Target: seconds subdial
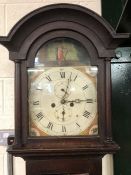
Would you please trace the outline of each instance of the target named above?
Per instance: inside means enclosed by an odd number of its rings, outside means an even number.
[[[65,81],[60,81],[62,82],[57,82],[59,83],[55,84],[54,90],[55,94],[58,98],[63,98],[64,95],[65,99],[67,97],[70,95],[70,91],[69,88],[70,90],[69,86],[67,89],[67,82]]]

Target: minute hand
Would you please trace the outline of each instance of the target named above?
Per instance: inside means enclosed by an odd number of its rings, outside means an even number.
[[[93,99],[87,99],[83,100],[79,99],[74,99],[76,100],[67,100],[64,102],[69,103],[74,103],[72,102],[77,103],[85,102],[89,103],[93,103]]]

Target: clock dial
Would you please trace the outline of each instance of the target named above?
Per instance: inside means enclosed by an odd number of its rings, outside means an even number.
[[[89,74],[89,68],[84,66],[79,67],[60,67],[46,68],[41,71],[37,76],[35,75],[31,80],[29,92],[29,104],[30,126],[30,135],[34,135],[35,130],[37,135],[42,135],[40,136],[49,135],[54,136],[61,135],[59,136],[66,135],[92,135],[91,129],[93,125],[97,126],[97,105],[96,80],[96,76]],[[97,131],[94,133],[97,134]]]

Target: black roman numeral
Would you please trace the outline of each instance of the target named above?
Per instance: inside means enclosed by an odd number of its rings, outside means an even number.
[[[88,85],[85,85],[82,89],[84,90],[88,88]]]
[[[89,103],[93,103],[93,99],[87,99],[86,102]]]
[[[60,72],[60,74],[61,78],[65,78],[65,72]]]
[[[77,74],[74,78],[72,75],[72,73],[71,71],[70,78],[69,77],[70,81],[75,81],[78,76]]]
[[[77,123],[75,124],[79,127],[81,126]]]
[[[39,105],[39,101],[33,101],[33,105]]]
[[[48,81],[52,81],[50,76],[47,76],[45,77]]]
[[[84,111],[83,116],[87,118],[90,116],[90,112],[86,111]]]
[[[47,126],[48,129],[52,130],[53,126],[53,123],[49,122]]]
[[[64,126],[62,126],[62,132],[66,132],[66,127]]]
[[[78,76],[77,74],[73,80],[74,82]]]
[[[40,113],[36,114],[37,119],[40,121],[42,119],[43,119],[44,116],[41,111]]]

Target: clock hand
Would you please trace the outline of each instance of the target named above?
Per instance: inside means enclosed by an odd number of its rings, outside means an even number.
[[[62,91],[69,95],[70,94],[63,89],[60,90]]]
[[[88,103],[93,103],[93,99],[87,99],[83,100],[79,99],[74,99],[76,100],[64,100],[65,103],[74,103],[72,102],[76,103],[85,102],[86,101]]]
[[[65,110],[63,106],[62,116],[63,115],[62,121],[66,120],[65,119],[64,117],[65,115]]]
[[[66,88],[66,90],[62,89],[62,91],[66,92],[65,93],[62,98],[63,101],[66,97],[67,93],[68,94],[67,90],[68,92],[69,85],[71,81],[70,82],[70,78],[69,77],[68,82]]]

